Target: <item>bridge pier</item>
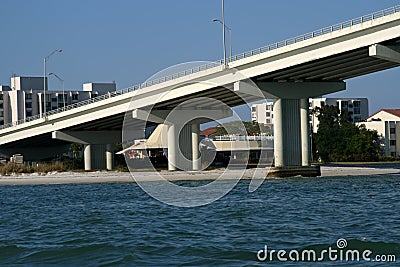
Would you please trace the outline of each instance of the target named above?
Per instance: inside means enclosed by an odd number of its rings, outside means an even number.
[[[200,153],[199,148],[199,136],[200,128],[198,123],[185,124],[187,125],[172,124],[168,125],[168,171],[183,170],[187,171],[192,170],[201,170],[201,160],[199,157]]]
[[[310,138],[311,138],[310,133],[310,129],[309,108],[309,99],[307,98],[302,98],[299,103],[300,107],[300,124],[301,140],[302,162],[302,166],[306,166],[304,167],[310,166],[311,158],[311,150],[310,143],[311,145]]]
[[[91,171],[92,169],[107,170],[111,170],[114,168],[113,155],[113,144],[84,144],[84,167],[85,171]]]
[[[56,131],[52,133],[52,138],[67,141],[73,143],[78,143],[84,145],[84,167],[85,171],[89,171],[94,169],[111,170],[114,168],[114,144],[121,142],[121,131],[66,131],[64,132],[60,131]]]
[[[304,176],[319,176],[321,175],[319,166],[310,166],[310,139],[309,112],[308,98],[303,98],[301,99],[276,99],[273,106],[274,112],[274,142],[275,164],[273,168],[271,168],[267,176],[272,177],[286,177],[299,175]]]
[[[192,146],[192,167],[193,171],[196,171],[201,170],[202,166],[201,159],[199,144],[200,144],[200,124],[198,123],[195,123],[191,124],[191,130],[192,138],[191,142]]]
[[[114,168],[114,145],[112,144],[107,144],[106,147],[106,152],[105,150],[106,158],[106,170],[113,170]]]
[[[267,82],[257,81],[256,85],[247,82],[239,81],[234,84],[234,91],[239,94],[259,96],[255,92],[261,90],[266,99],[274,99],[274,104],[273,108],[274,116],[274,167],[270,168],[267,177],[274,177],[306,176],[311,177],[321,175],[319,166],[311,166],[310,139],[309,108],[308,98],[315,97],[347,89],[346,85],[343,81],[333,82]]]
[[[310,135],[308,98],[304,98],[300,99],[276,99],[274,102],[274,131],[275,165],[276,167],[291,166],[303,166],[305,167],[310,166]]]
[[[85,171],[88,171],[92,170],[92,166],[91,151],[91,145],[89,144],[85,144],[84,147],[84,167]]]
[[[168,162],[168,169],[169,171],[173,171],[177,170],[177,157],[176,159],[179,149],[179,142],[178,137],[179,133],[177,129],[176,125],[172,124],[168,126],[168,150],[167,154]]]
[[[214,107],[209,109],[205,108],[201,109],[194,109],[156,110],[149,111],[137,109],[132,112],[132,117],[135,119],[139,119],[145,121],[149,121],[160,124],[165,124],[168,126],[167,135],[167,145],[168,170],[171,171],[181,170],[188,171],[194,171],[201,170],[202,166],[200,151],[199,147],[200,141],[200,124],[206,122],[220,119],[232,116],[232,110],[225,108],[219,108]]]

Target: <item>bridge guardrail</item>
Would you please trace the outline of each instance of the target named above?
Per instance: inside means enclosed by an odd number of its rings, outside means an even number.
[[[366,15],[350,20],[327,27],[298,36],[288,39],[255,49],[235,55],[226,59],[228,63],[232,62],[260,54],[266,52],[297,43],[320,36],[350,27],[356,25],[400,12],[400,5],[398,5],[393,7],[382,10]],[[224,60],[222,59],[217,61],[209,63],[170,75],[155,79],[136,85],[131,86],[120,90],[72,104],[67,106],[46,112],[44,116],[40,115],[36,115],[0,126],[0,129],[4,129],[52,115],[73,109],[110,98],[154,85],[169,81],[192,74],[217,67],[224,64]]]

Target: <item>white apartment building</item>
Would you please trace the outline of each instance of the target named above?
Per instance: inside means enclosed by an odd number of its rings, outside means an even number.
[[[253,103],[251,113],[253,123],[254,122],[262,123],[268,125],[272,125],[273,123],[273,102],[263,102],[265,103],[258,104],[254,104]]]
[[[340,111],[347,109],[351,119],[354,123],[359,122],[363,120],[368,117],[369,113],[368,100],[367,98],[314,98],[309,100],[310,107],[310,111],[317,107],[322,107],[326,105],[334,105],[338,107]],[[252,121],[265,124],[273,124],[273,102],[267,102],[265,103],[252,105]],[[310,115],[310,120],[311,128],[313,132],[317,132],[319,123],[318,119],[316,115]]]
[[[396,157],[400,156],[400,109],[382,109],[374,114],[367,118],[365,122],[360,122],[356,124],[358,125],[365,124],[366,128],[372,130],[376,130],[382,138],[384,147],[384,154],[387,156],[391,156]]]
[[[33,116],[41,114],[44,110],[44,99],[43,95],[44,79],[43,77],[11,77],[11,86],[0,86],[0,126],[9,123],[24,119]],[[48,111],[56,109],[88,99],[96,97],[116,90],[116,83],[87,83],[83,84],[83,90],[55,90],[48,90],[47,85],[47,78],[46,81],[46,95],[45,99],[46,111]]]

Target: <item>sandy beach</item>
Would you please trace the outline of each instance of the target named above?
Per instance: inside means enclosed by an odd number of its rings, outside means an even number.
[[[0,176],[0,185],[56,184],[94,183],[111,183],[118,182],[129,183],[139,181],[161,181],[165,180],[174,181],[189,181],[212,180],[219,178],[224,179],[236,179],[241,176],[243,179],[262,178],[266,177],[267,169],[262,168],[258,169],[238,170],[229,170],[221,169],[209,171],[188,171],[190,172],[178,171],[174,172],[162,171],[158,173],[154,172],[135,172],[131,174],[128,172],[107,171],[87,172],[56,172],[44,174],[32,173],[34,174],[23,174],[7,176]],[[400,174],[400,169],[390,168],[354,167],[348,166],[344,167],[332,166],[321,166],[322,177],[347,176],[377,175],[392,174]]]

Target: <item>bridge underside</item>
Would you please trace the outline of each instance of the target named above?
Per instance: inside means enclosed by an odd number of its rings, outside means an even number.
[[[15,154],[21,154],[24,156],[24,160],[29,161],[36,161],[49,159],[62,154],[68,151],[69,143],[61,140],[55,140],[51,138],[51,133],[46,133],[46,134],[35,136],[15,142],[1,145],[0,150],[0,155],[5,155],[3,156],[9,157]]]
[[[295,82],[318,81],[342,81],[361,76],[389,69],[400,66],[400,62],[386,60],[376,57],[370,55],[370,47],[365,47],[313,61],[301,64],[269,73],[265,75],[260,76],[253,79],[256,83],[258,81],[279,82]],[[386,47],[392,47],[400,49],[400,40],[399,38],[379,44]]]

